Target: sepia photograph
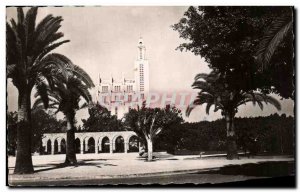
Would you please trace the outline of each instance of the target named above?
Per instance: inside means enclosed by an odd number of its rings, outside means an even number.
[[[89,186],[132,187],[181,187],[196,186],[201,187],[296,188],[296,111],[295,6],[206,6],[193,4],[193,6],[53,6],[6,6],[5,21],[6,57],[6,185],[10,188],[39,187],[85,187]]]

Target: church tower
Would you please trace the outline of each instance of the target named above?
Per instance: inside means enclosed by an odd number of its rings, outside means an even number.
[[[117,78],[110,75],[110,78],[104,78],[99,76],[98,88],[97,93],[96,99],[112,113],[110,114],[116,115],[119,119],[123,117],[124,113],[128,112],[130,107],[137,107],[140,103],[135,99],[139,96],[141,100],[146,100],[149,93],[149,66],[148,61],[146,58],[146,48],[141,37],[138,42],[137,49],[137,56],[134,62],[134,78],[126,78],[122,71],[122,78]]]
[[[135,76],[136,88],[136,92],[141,94],[141,98],[144,99],[146,99],[149,92],[149,64],[147,59],[146,58],[146,48],[143,41],[142,37],[140,37],[138,42],[137,51],[138,51],[137,58],[135,62]]]

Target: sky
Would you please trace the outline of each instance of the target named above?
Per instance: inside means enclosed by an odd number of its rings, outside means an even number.
[[[39,8],[37,20],[39,21],[47,15],[62,16],[64,20],[60,31],[65,34],[64,39],[68,39],[72,41],[61,46],[54,51],[63,54],[72,60],[73,63],[83,68],[91,77],[95,84],[97,84],[99,73],[102,78],[110,78],[111,75],[117,79],[120,78],[123,72],[126,78],[133,78],[134,59],[136,59],[138,39],[142,36],[146,49],[146,56],[149,61],[150,73],[150,91],[167,92],[195,92],[191,87],[195,75],[199,73],[206,73],[210,71],[206,63],[200,56],[196,56],[189,52],[182,52],[175,50],[184,40],[180,38],[178,32],[173,30],[170,26],[180,21],[187,7],[176,6],[170,7],[165,6],[159,7],[121,7],[117,6],[107,7],[100,6],[94,7],[69,7],[47,7]],[[274,107],[269,105],[265,106],[262,112],[258,106],[254,107],[251,103],[240,107],[237,117],[266,116],[275,113],[293,115],[294,102],[290,100],[280,100],[283,109],[279,112]],[[213,120],[221,118],[220,112],[214,113],[212,110],[210,115],[205,114],[205,105],[196,108],[187,119],[183,113],[183,117],[188,121],[193,122],[204,120]],[[17,97],[18,93],[16,89],[8,79],[7,96],[8,111],[17,111]],[[88,117],[87,108],[78,112],[76,116],[78,122],[81,124],[81,120]],[[11,18],[16,18],[16,8],[6,8],[7,21]],[[92,90],[92,95],[95,96],[95,90]],[[274,97],[280,99],[279,95]]]

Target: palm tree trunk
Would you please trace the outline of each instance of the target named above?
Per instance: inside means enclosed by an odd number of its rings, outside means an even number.
[[[66,155],[65,164],[72,165],[76,164],[77,163],[75,147],[75,129],[74,122],[75,114],[68,114],[67,116],[66,114],[67,122],[67,132],[66,151]]]
[[[234,159],[238,159],[237,146],[236,141],[236,137],[234,127],[234,116],[232,115],[226,115],[225,117],[226,121],[227,137],[227,159],[231,160]]]
[[[147,143],[148,153],[148,161],[152,161],[153,159],[153,143],[151,139],[147,139]]]
[[[15,167],[14,172],[16,174],[26,174],[33,173],[34,171],[32,162],[31,151],[31,135],[30,114],[30,103],[31,105],[30,97],[30,93],[25,91],[23,94],[20,90],[19,92],[18,101],[18,116],[17,137],[17,150]]]

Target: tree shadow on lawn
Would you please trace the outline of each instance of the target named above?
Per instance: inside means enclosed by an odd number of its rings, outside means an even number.
[[[52,170],[64,168],[68,167],[75,168],[85,166],[93,166],[97,168],[101,168],[105,166],[116,166],[118,165],[108,163],[98,162],[100,160],[96,159],[88,159],[86,160],[82,160],[78,161],[75,165],[71,165],[63,163],[55,164],[54,163],[50,164],[34,166],[35,168],[48,167],[46,168],[39,169],[34,171],[34,173],[42,172]],[[106,161],[105,159],[104,161]]]

